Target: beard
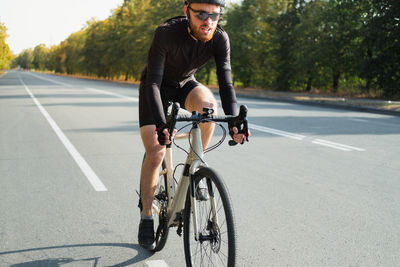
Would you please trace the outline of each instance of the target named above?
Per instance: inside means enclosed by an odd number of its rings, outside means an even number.
[[[199,26],[194,25],[192,20],[190,20],[190,28],[191,32],[196,39],[201,41],[203,42],[207,42],[211,40],[212,39],[217,26],[216,24],[214,27],[203,24]]]

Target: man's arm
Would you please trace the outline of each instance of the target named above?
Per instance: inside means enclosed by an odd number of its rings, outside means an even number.
[[[224,32],[223,32],[220,40],[217,44],[215,55],[215,60],[216,64],[218,81],[219,85],[219,92],[224,112],[227,115],[237,115],[238,113],[236,95],[235,90],[232,83],[231,76],[230,53],[230,48],[229,39],[228,35]]]
[[[217,50],[215,56],[220,93],[221,100],[224,112],[227,115],[236,115],[238,114],[236,94],[232,83],[231,76],[230,53],[230,47],[229,38],[226,32],[222,32],[222,38],[218,45]],[[242,132],[239,133],[240,125],[229,125],[229,132],[233,140],[237,143],[243,144],[246,139],[246,135]],[[247,136],[250,136],[250,132],[248,130]]]
[[[157,28],[154,35],[150,49],[148,58],[147,69],[147,74],[145,84],[145,88],[146,94],[152,113],[156,126],[158,127],[161,125],[166,123],[160,91],[161,84],[163,77],[164,68],[166,56],[166,52],[167,54],[165,43],[167,39],[166,32],[161,29],[163,28]]]

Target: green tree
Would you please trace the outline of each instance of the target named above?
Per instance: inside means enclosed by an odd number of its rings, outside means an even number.
[[[310,91],[313,85],[324,86],[325,84],[322,66],[324,54],[323,49],[321,49],[322,29],[321,25],[323,20],[322,14],[326,6],[326,1],[321,1],[317,0],[305,5],[299,17],[299,22],[294,29],[294,36],[296,45],[293,49],[294,60],[292,64],[295,72],[291,86],[296,88],[305,89],[306,91]]]
[[[330,0],[328,3],[328,8],[322,14],[324,19],[322,22],[321,27],[323,35],[322,37],[321,46],[325,53],[324,62],[326,68],[331,70],[333,91],[338,92],[340,78],[343,74],[347,73],[351,74],[354,70],[356,59],[356,50],[359,46],[359,32],[362,22],[358,7],[358,2],[351,0]]]
[[[20,67],[24,69],[30,69],[34,68],[33,61],[33,50],[31,49],[26,49],[22,51],[15,60]]]
[[[281,15],[271,21],[276,30],[275,41],[277,43],[277,47],[275,51],[277,58],[278,63],[276,67],[277,71],[276,83],[279,90],[283,91],[290,90],[292,86],[292,83],[295,78],[296,74],[296,69],[294,65],[295,57],[296,44],[295,33],[295,29],[300,22],[299,15],[299,0],[288,1],[284,11]]]
[[[46,70],[47,68],[49,57],[49,51],[44,44],[40,44],[35,47],[33,51],[33,58],[32,63],[34,68],[40,70]]]
[[[46,65],[46,69],[50,71],[55,71],[56,67],[56,52],[55,52],[58,48],[58,46],[56,45],[52,45],[48,50],[48,60]]]
[[[124,55],[122,63],[125,72],[136,79],[139,80],[141,72],[146,63],[149,49],[154,31],[157,26],[169,18],[183,14],[183,2],[179,0],[158,1],[156,0],[125,0],[121,8],[116,16],[117,20],[118,30],[121,34],[120,43],[122,54]]]
[[[108,66],[104,66],[102,63],[102,59],[106,51],[105,47],[107,41],[105,32],[106,32],[105,22],[92,20],[93,21],[88,22],[87,32],[87,36],[85,44],[83,51],[85,64],[88,74],[92,74],[101,77],[109,77]]]
[[[53,70],[58,73],[66,73],[66,56],[65,49],[67,44],[68,43],[64,41],[59,44],[61,45],[56,46],[51,49],[51,56],[53,64]]]
[[[11,58],[12,60],[12,55],[8,45],[6,42],[7,34],[7,30],[6,26],[2,23],[0,21],[0,69],[8,69],[10,64]]]
[[[276,31],[271,22],[275,20],[282,11],[284,6],[285,1],[281,0],[245,0],[239,5],[233,5],[226,15],[226,26],[224,27],[230,36],[233,77],[233,80],[241,82],[245,86],[261,86],[270,87],[275,83],[276,77],[276,73],[277,57],[275,52],[278,46],[277,42],[275,41]]]
[[[86,34],[85,30],[81,30],[74,33],[69,36],[61,45],[63,48],[65,55],[65,69],[68,74],[81,74],[85,73],[85,69],[84,60],[83,50],[85,45],[86,38]]]
[[[309,91],[313,85],[320,87],[328,87],[332,88],[334,92],[338,91],[340,81],[353,80],[357,81],[357,77],[363,56],[359,49],[362,41],[362,26],[365,22],[365,9],[361,3],[369,0],[361,0],[357,1],[349,0],[316,0],[300,6],[298,14],[299,22],[294,29],[294,42],[296,45],[290,49],[294,60],[291,66],[294,74],[290,83],[292,87],[302,87]]]
[[[395,96],[400,97],[400,10],[400,2],[396,0],[371,0],[372,7],[372,11],[368,13],[368,20],[363,29],[365,33],[364,45],[366,56],[364,67],[362,70],[362,76],[366,77],[370,82],[375,81],[376,85],[383,90],[385,95],[389,97]]]
[[[252,60],[252,55],[254,50],[255,42],[252,35],[256,18],[254,17],[255,1],[253,0],[244,0],[242,5],[234,5],[228,12],[226,16],[226,24],[225,29],[229,35],[231,46],[231,66],[234,74],[233,79],[233,83],[240,82],[246,87],[251,85],[253,78],[253,70],[255,67]]]

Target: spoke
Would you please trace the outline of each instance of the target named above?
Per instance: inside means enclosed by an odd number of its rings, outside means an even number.
[[[225,263],[221,256],[221,254],[224,258],[225,259],[227,260],[228,258],[226,254],[225,256],[225,254],[221,252],[215,255],[217,255],[217,258],[219,258],[223,266],[225,266],[228,264],[226,263]]]
[[[201,265],[199,266],[203,266],[204,258],[204,256],[207,256],[207,250],[206,252],[205,248],[202,247],[204,246],[201,246],[202,250],[201,248],[202,252],[204,249],[204,253],[205,254],[201,253]]]
[[[189,238],[189,248],[191,252],[191,259],[194,266],[227,266],[230,259],[229,259],[228,255],[230,255],[229,250],[230,238],[229,223],[227,216],[227,212],[224,205],[224,199],[225,195],[221,192],[214,182],[214,177],[201,177],[207,186],[211,183],[213,194],[209,193],[211,192],[210,187],[207,188],[210,196],[210,200],[206,201],[195,200],[195,204],[197,208],[197,232],[203,236],[202,241],[203,242],[197,241],[193,238]],[[194,237],[193,226],[193,217],[192,213],[189,219],[191,229],[189,231],[191,237]],[[218,223],[214,225],[213,219],[213,214],[215,214]],[[214,195],[213,200],[213,205],[211,202],[211,196]],[[215,212],[213,209],[215,206]]]
[[[226,222],[226,218],[227,217],[223,216],[224,218],[223,222],[219,222],[218,227],[219,225],[221,231],[221,228],[224,228],[220,226],[224,226],[227,225]]]
[[[196,259],[200,252],[200,258],[201,256],[201,246],[199,242],[196,242],[196,246],[195,251],[193,262],[196,262]],[[194,240],[193,242],[195,242]]]
[[[217,209],[217,213],[218,213],[222,210],[221,209],[223,210],[224,206],[223,207],[223,202],[220,206],[219,204],[220,204],[219,202],[217,206],[216,204]]]
[[[204,250],[205,257],[206,255],[210,262],[211,261],[212,263],[212,257],[211,250],[210,248],[210,253],[207,253],[207,250],[205,249],[204,248],[205,252]]]
[[[221,239],[220,241],[225,244],[228,245],[229,244],[228,241],[223,240]]]

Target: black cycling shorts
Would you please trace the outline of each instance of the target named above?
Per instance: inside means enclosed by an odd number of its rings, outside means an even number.
[[[184,106],[186,98],[192,89],[202,84],[195,80],[188,80],[183,87],[167,85],[161,85],[160,92],[164,110],[164,113],[167,107],[168,101],[178,102],[182,108],[186,108]],[[147,125],[155,125],[155,123],[152,115],[151,108],[148,103],[146,94],[145,89],[144,82],[141,82],[139,89],[139,123],[140,127]]]

